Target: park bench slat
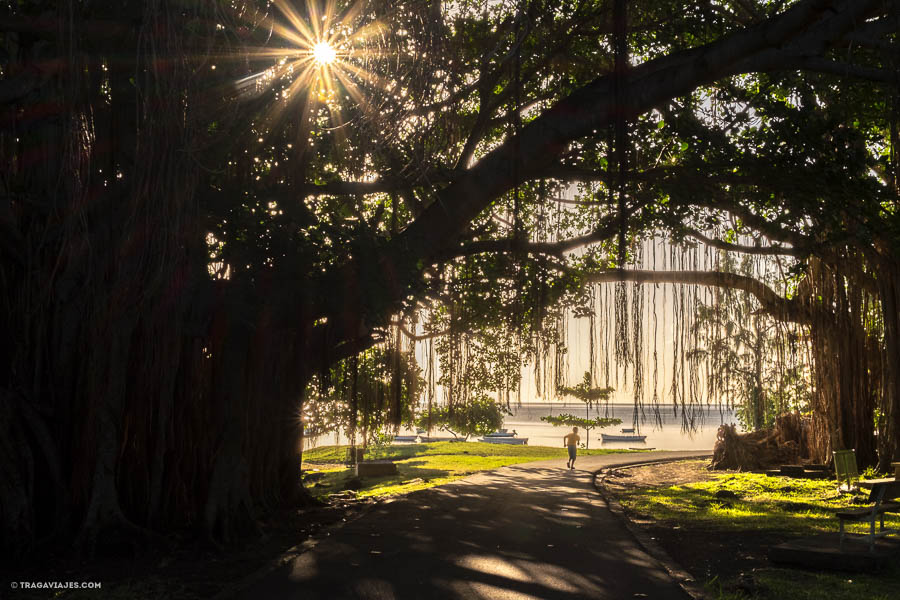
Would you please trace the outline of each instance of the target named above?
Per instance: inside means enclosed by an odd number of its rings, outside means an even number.
[[[892,502],[884,502],[885,497],[890,499],[898,496],[900,492],[895,481],[884,479],[886,480],[870,480],[863,484],[871,488],[869,499],[873,504],[867,507],[837,511],[834,515],[839,519],[840,527],[840,534],[839,551],[843,552],[845,534],[844,521],[856,521],[869,523],[869,533],[864,535],[864,539],[868,539],[870,553],[875,551],[875,539],[897,532],[889,529],[885,529],[884,522],[884,513],[889,512],[900,512],[900,503]],[[880,531],[876,532],[875,526],[876,520],[880,520]]]
[[[844,520],[866,520],[874,514],[878,514],[886,512],[897,512],[900,508],[900,504],[894,503],[881,503],[883,504],[855,509],[842,510],[836,513],[837,518]]]

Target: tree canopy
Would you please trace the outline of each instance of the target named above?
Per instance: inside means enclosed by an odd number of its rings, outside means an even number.
[[[791,352],[769,364],[771,389],[784,389],[786,372],[805,373],[816,460],[827,460],[832,449],[852,447],[867,465],[900,458],[900,211],[898,207],[897,7],[880,0],[748,0],[739,2],[403,0],[307,2],[284,0],[93,2],[0,2],[0,315],[0,527],[4,552],[17,555],[61,544],[91,550],[111,531],[152,541],[157,531],[200,529],[215,542],[231,542],[253,532],[258,512],[305,499],[298,471],[304,419],[316,397],[344,410],[353,429],[401,422],[420,398],[430,411],[463,409],[491,395],[507,402],[519,392],[523,362],[535,365],[535,386],[549,396],[565,386],[569,318],[589,320],[593,382],[627,378],[637,411],[669,403],[685,414],[730,386],[714,382],[712,356],[697,354],[699,335],[710,350],[728,335],[722,318],[694,328],[704,289],[733,290]],[[674,311],[673,371],[661,382],[656,350],[644,345],[645,334],[657,331],[656,301]],[[420,387],[407,358],[418,343],[431,356]],[[753,256],[755,267],[743,272],[724,268],[720,252]],[[602,348],[595,346],[595,329],[604,327]]]
[[[466,438],[475,435],[485,435],[497,431],[502,425],[506,412],[497,401],[489,397],[483,395],[470,398],[466,404],[461,406],[434,405],[421,413],[416,421],[417,426],[423,428],[435,428],[451,432],[455,436],[462,435]]]

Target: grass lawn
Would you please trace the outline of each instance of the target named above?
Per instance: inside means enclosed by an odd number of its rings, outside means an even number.
[[[748,473],[715,474],[710,480],[671,486],[629,488],[616,492],[618,500],[631,512],[651,517],[659,525],[736,540],[749,539],[756,533],[769,533],[784,539],[838,530],[839,523],[834,514],[838,508],[868,505],[866,491],[855,494],[839,493],[834,480],[807,480]],[[750,590],[739,591],[728,581],[712,581],[709,588],[715,597],[722,599],[796,600],[805,599],[849,600],[853,599],[886,600],[900,597],[900,564],[874,574],[805,571],[800,569],[764,567],[753,572],[754,585]],[[885,528],[900,529],[900,515],[887,514]],[[864,533],[867,525],[853,523],[847,528],[849,532]]]
[[[391,476],[363,478],[356,494],[361,497],[401,494],[439,485],[482,471],[520,463],[567,457],[567,451],[564,447],[520,446],[474,442],[435,442],[419,444],[392,445],[379,454],[367,453],[366,458],[392,459],[397,466],[399,474]],[[303,457],[304,476],[307,486],[316,496],[325,496],[347,490],[347,485],[354,477],[351,469],[342,464],[346,459],[348,446],[327,446],[305,451]],[[579,456],[632,452],[628,450],[592,450],[579,450]]]

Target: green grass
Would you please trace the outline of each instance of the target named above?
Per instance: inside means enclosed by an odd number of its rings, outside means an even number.
[[[436,442],[424,444],[393,445],[377,456],[373,453],[367,453],[366,458],[381,458],[393,460],[398,468],[398,475],[361,479],[362,486],[356,493],[361,497],[402,494],[446,483],[478,472],[520,463],[567,457],[567,449],[536,446],[519,446],[472,442]],[[314,482],[310,478],[310,472],[306,474],[308,487],[315,495],[324,496],[347,490],[347,484],[354,478],[351,470],[341,465],[347,457],[347,446],[328,446],[305,451],[303,469],[321,473]],[[579,450],[579,456],[630,452],[626,450]]]
[[[736,532],[744,530],[775,530],[798,536],[838,530],[838,521],[834,516],[835,511],[841,508],[867,505],[867,494],[863,492],[856,496],[838,493],[834,480],[810,480],[768,476],[761,474],[739,473],[716,475],[713,480],[661,488],[633,489],[622,493],[622,504],[637,512],[664,521],[689,521],[694,526]],[[900,528],[900,515],[888,514],[885,520],[885,527]],[[737,495],[738,499],[719,499],[714,496],[719,490],[728,490]],[[852,522],[846,530],[862,534],[867,525]]]
[[[839,530],[839,521],[833,515],[839,508],[867,506],[867,493],[863,491],[856,495],[839,493],[835,480],[807,480],[748,473],[716,475],[713,480],[666,487],[630,489],[617,494],[620,502],[634,512],[654,518],[661,524],[709,531],[712,536],[739,536],[741,532],[768,530],[786,538]],[[758,600],[847,600],[864,598],[874,600],[895,598],[900,585],[900,567],[895,566],[879,573],[867,574],[810,571],[785,568],[762,568],[754,574],[758,589],[751,595],[738,591],[721,591],[733,589],[729,582],[710,582],[709,589],[721,600],[753,599]],[[885,528],[900,529],[900,515],[888,514],[885,519]],[[736,499],[716,498],[715,493],[721,490],[728,490],[738,495]],[[852,523],[846,529],[851,532],[864,533],[868,525]]]

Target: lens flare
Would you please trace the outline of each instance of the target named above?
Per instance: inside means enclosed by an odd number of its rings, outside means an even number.
[[[343,113],[350,107],[355,115],[377,115],[378,109],[371,100],[372,96],[387,97],[394,93],[395,83],[374,72],[372,64],[389,55],[383,40],[390,30],[380,18],[367,18],[365,0],[351,0],[339,11],[336,0],[305,0],[305,8],[302,0],[271,0],[278,12],[260,21],[253,21],[253,27],[274,33],[265,46],[250,48],[249,55],[256,61],[270,63],[266,67],[250,75],[243,75],[234,82],[237,97],[247,99],[274,91],[275,100],[265,110],[257,127],[276,132],[282,120],[295,115],[298,120],[300,131],[309,131],[321,107],[326,109],[330,117],[329,128],[336,131],[344,129],[347,122]],[[235,53],[233,60],[242,65],[246,59],[245,53]],[[300,106],[300,114],[287,110],[290,106]]]
[[[313,46],[312,53],[313,58],[318,65],[327,65],[333,63],[337,56],[337,52],[328,42],[320,41]]]

